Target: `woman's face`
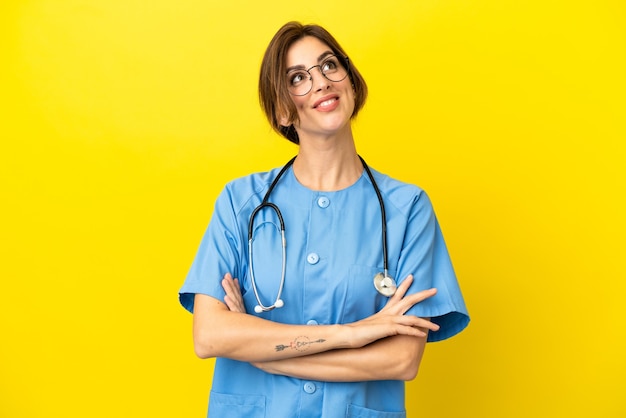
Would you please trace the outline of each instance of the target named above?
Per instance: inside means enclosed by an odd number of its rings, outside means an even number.
[[[322,75],[320,67],[310,68],[321,64],[327,56],[333,54],[332,49],[317,38],[309,36],[294,43],[288,51],[286,64],[288,69],[308,69],[312,77],[312,86],[310,91],[302,96],[290,95],[297,110],[299,121],[294,124],[301,141],[305,138],[313,136],[331,137],[341,133],[350,131],[350,120],[355,107],[354,94],[349,76],[338,82],[331,81]]]

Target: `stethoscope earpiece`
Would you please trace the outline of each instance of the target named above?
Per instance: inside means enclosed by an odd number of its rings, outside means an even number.
[[[282,299],[277,299],[273,305],[269,306],[262,306],[259,304],[254,307],[255,312],[261,314],[259,313],[270,311],[276,308],[281,308],[285,305]]]

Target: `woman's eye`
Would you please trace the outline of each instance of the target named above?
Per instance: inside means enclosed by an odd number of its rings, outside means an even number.
[[[335,58],[330,58],[332,59],[329,59],[322,64],[322,68],[324,72],[331,71],[331,72],[337,69],[338,64]]]
[[[306,79],[306,75],[304,73],[300,72],[299,72],[291,75],[289,79],[290,84],[295,86],[300,84]]]

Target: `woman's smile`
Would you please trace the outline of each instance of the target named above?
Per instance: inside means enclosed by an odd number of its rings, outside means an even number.
[[[313,108],[319,111],[326,112],[331,111],[335,109],[339,106],[339,97],[336,95],[330,95],[322,98],[318,100],[314,103]]]

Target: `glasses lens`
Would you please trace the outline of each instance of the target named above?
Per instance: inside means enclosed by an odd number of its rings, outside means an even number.
[[[299,96],[305,95],[312,89],[312,81],[311,70],[317,66],[325,78],[333,82],[339,82],[345,79],[348,74],[348,63],[346,59],[332,55],[323,60],[322,63],[306,70],[293,70],[288,73],[288,88],[290,93]]]
[[[288,87],[291,94],[298,95],[305,95],[310,91],[312,84],[311,78],[308,72],[303,70],[298,70],[289,72],[288,77]]]
[[[339,57],[333,55],[327,58],[320,64],[320,68],[324,76],[329,80],[335,82],[341,81],[346,78],[347,74],[347,64],[342,60],[340,61]]]

